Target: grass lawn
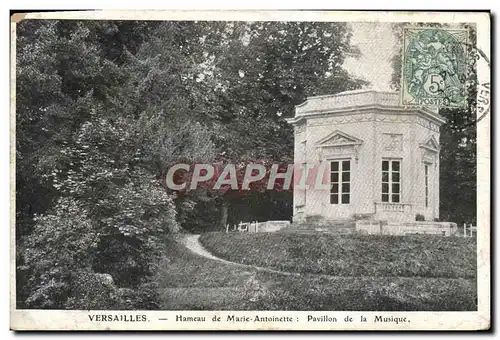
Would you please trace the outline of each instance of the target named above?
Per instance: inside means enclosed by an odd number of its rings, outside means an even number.
[[[235,262],[260,266],[286,271],[304,273],[318,273],[337,276],[378,276],[454,278],[476,279],[476,243],[472,238],[439,237],[428,235],[396,236],[311,234],[307,235],[284,233],[207,233],[201,235],[200,241],[204,247],[217,256]]]
[[[476,298],[477,294],[475,280],[464,278],[424,278],[388,277],[324,277],[311,274],[305,274],[298,276],[287,276],[238,267],[202,257],[192,253],[179,243],[169,241],[164,262],[157,272],[158,287],[162,301],[162,309],[169,310],[301,310],[418,311],[477,310]],[[204,235],[202,239],[221,237],[223,240],[225,234],[216,233],[208,235]],[[240,234],[248,237],[252,234]],[[265,254],[273,251],[269,248]]]

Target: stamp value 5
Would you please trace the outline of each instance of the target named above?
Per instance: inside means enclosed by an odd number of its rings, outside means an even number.
[[[464,107],[466,100],[466,91],[465,87],[467,60],[467,29],[447,29],[432,27],[405,27],[403,37],[404,41],[403,50],[401,100],[401,104],[405,106],[446,107],[453,108]]]

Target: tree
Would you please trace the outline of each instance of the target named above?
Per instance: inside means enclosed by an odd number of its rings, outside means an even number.
[[[93,22],[25,21],[19,27],[17,90],[18,95],[17,110],[18,132],[17,146],[18,264],[21,273],[18,277],[18,301],[21,307],[51,306],[55,308],[73,308],[80,300],[76,294],[82,286],[67,272],[72,270],[61,261],[44,258],[60,251],[69,251],[65,256],[76,256],[77,247],[65,250],[56,242],[49,242],[52,231],[69,238],[78,232],[60,211],[67,211],[69,203],[88,218],[88,232],[96,237],[96,246],[83,248],[91,262],[73,262],[75,273],[85,272],[87,278],[110,274],[115,288],[131,288],[140,296],[161,255],[164,236],[177,229],[174,195],[166,191],[161,180],[163,166],[179,154],[195,158],[211,151],[211,143],[204,127],[192,129],[189,123],[171,120],[189,106],[178,93],[185,90],[178,80],[194,64],[179,56],[167,56],[172,60],[179,60],[178,70],[166,71],[158,68],[158,58],[150,56],[142,50],[150,36],[142,35],[140,46],[131,44],[136,56],[125,46],[102,47],[107,36],[119,34],[120,22]],[[114,291],[110,289],[102,299],[109,302]],[[77,217],[78,213],[71,215],[74,223],[87,223]],[[45,243],[50,243],[50,253],[41,251]],[[43,196],[38,188],[44,188],[50,195]],[[102,305],[102,301],[96,301],[92,308]],[[178,50],[174,46],[166,52]],[[173,94],[165,98],[164,92]],[[51,288],[55,281],[57,290]]]
[[[293,115],[294,106],[304,101],[309,96],[335,93],[359,88],[367,82],[352,78],[342,66],[347,53],[354,55],[358,52],[350,44],[350,31],[345,23],[287,22],[262,22],[250,23],[240,22],[227,24],[220,31],[222,37],[217,45],[208,45],[205,50],[210,61],[200,82],[207,84],[214,92],[210,110],[214,118],[211,124],[216,132],[215,143],[221,153],[217,159],[223,163],[244,164],[255,160],[267,163],[293,163],[293,133],[291,128],[282,118]],[[243,200],[242,196],[229,190],[218,195],[217,200],[221,210],[221,228],[225,225],[231,204]],[[286,209],[291,216],[291,192],[280,195],[280,200],[284,199],[289,202]],[[273,200],[273,195],[265,195],[268,199]]]

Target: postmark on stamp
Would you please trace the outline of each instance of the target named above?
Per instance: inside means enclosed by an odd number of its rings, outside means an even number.
[[[401,104],[405,106],[446,107],[452,108],[463,107],[466,102],[466,95],[467,41],[467,29],[447,29],[432,27],[405,27],[403,36],[404,42],[403,48],[402,73]]]

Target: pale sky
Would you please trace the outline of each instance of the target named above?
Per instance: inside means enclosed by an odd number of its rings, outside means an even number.
[[[353,30],[352,44],[358,47],[362,54],[359,59],[347,58],[344,64],[345,68],[352,74],[367,80],[372,84],[368,87],[380,90],[390,90],[389,85],[393,70],[392,71],[391,59],[395,52],[396,41],[391,28],[391,23],[381,22],[354,22],[350,24]]]

